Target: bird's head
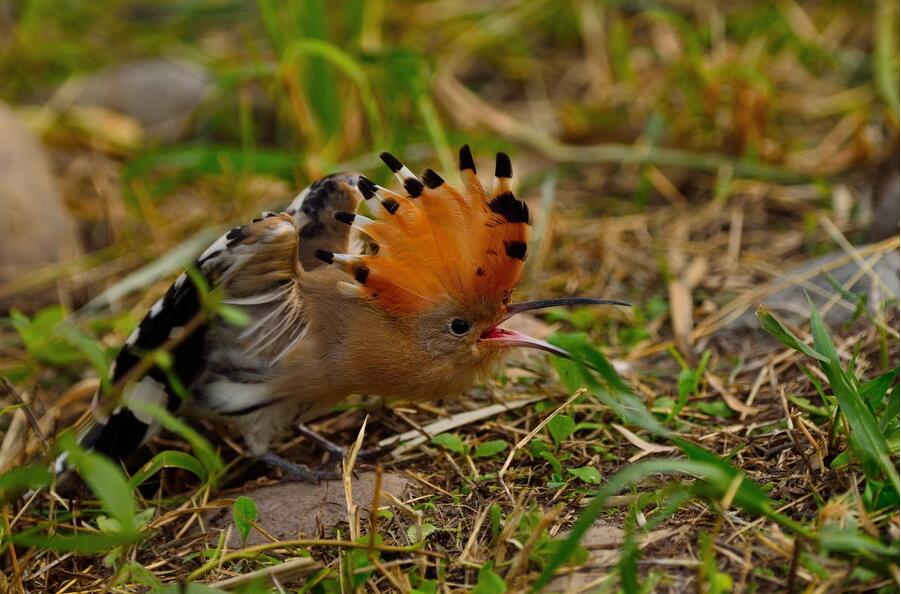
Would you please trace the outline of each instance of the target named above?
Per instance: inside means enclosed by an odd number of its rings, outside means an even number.
[[[569,358],[567,351],[501,325],[517,313],[561,305],[625,303],[606,299],[568,298],[515,303],[510,300],[525,263],[531,221],[527,205],[515,197],[511,189],[512,168],[508,155],[497,153],[494,184],[490,192],[481,185],[469,147],[463,146],[458,157],[463,189],[455,188],[429,168],[418,178],[395,157],[385,152],[381,156],[403,186],[403,193],[393,192],[361,176],[358,188],[376,219],[349,212],[336,212],[335,218],[351,226],[367,238],[370,248],[362,255],[339,254],[320,250],[316,256],[348,273],[349,278],[338,286],[343,293],[367,302],[400,334],[398,341],[412,346],[428,360],[441,361],[440,368],[465,376],[478,375],[494,366],[513,347],[534,348]]]

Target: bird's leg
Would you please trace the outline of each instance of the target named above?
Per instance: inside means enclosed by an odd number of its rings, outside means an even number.
[[[329,463],[336,463],[343,459],[347,452],[346,448],[329,440],[302,423],[298,423],[297,428],[299,433],[308,439],[318,444],[329,453]]]
[[[311,429],[302,423],[298,423],[298,432],[305,437],[318,444],[329,453],[329,463],[339,463],[346,455],[349,449],[329,440]],[[366,449],[362,449],[357,453],[358,458],[365,459],[373,458],[383,452],[386,448],[380,447]]]
[[[308,466],[287,460],[276,454],[269,452],[260,457],[260,460],[272,467],[280,469],[284,471],[284,480],[299,481],[314,483],[318,483],[324,480],[336,480],[342,478],[339,473],[333,472],[312,470]]]

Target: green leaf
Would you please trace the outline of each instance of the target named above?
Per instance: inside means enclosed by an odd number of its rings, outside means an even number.
[[[120,468],[109,459],[99,454],[87,451],[80,447],[71,433],[64,433],[58,441],[67,454],[67,463],[74,467],[84,481],[99,499],[105,511],[123,527],[124,533],[131,533],[135,514],[135,505],[132,490]]]
[[[504,451],[508,448],[508,443],[503,440],[492,440],[479,444],[475,449],[473,455],[478,458],[492,457]]]
[[[550,436],[557,447],[574,433],[576,425],[575,421],[567,415],[563,414],[558,414],[548,422],[547,426]]]
[[[238,496],[235,501],[232,508],[232,512],[233,520],[242,538],[242,544],[245,543],[252,527],[253,522],[257,520],[257,508],[253,499],[246,496]]]
[[[784,344],[817,360],[823,362],[829,362],[828,357],[818,352],[803,342],[789,330],[778,320],[764,308],[757,309],[757,315],[765,331]]]
[[[206,439],[182,420],[177,418],[163,407],[144,401],[134,400],[129,403],[130,408],[140,412],[145,412],[158,421],[166,429],[180,436],[188,442],[205,470],[207,480],[213,482],[217,479],[223,468],[222,462],[218,455]]]
[[[149,570],[139,563],[132,561],[128,561],[122,565],[116,581],[113,585],[125,584],[131,582],[150,587],[152,592],[157,592],[162,588],[163,584],[159,578]]]
[[[472,591],[472,594],[504,594],[507,590],[507,585],[504,579],[493,571],[491,561],[482,566],[479,570],[476,584]]]
[[[503,519],[503,513],[501,507],[496,503],[492,503],[489,508],[489,517],[492,539],[496,538],[500,532]]]
[[[463,455],[466,451],[466,446],[462,440],[458,435],[451,433],[443,433],[433,437],[430,443],[443,447],[452,452]]]
[[[563,468],[561,463],[551,452],[547,451],[542,451],[538,453],[539,457],[547,461],[551,465],[554,470],[554,473],[558,475],[562,474]]]
[[[819,312],[815,305],[810,300],[811,331],[816,351],[826,357],[825,362],[840,366],[841,364],[839,356],[831,337]]]
[[[883,543],[852,529],[841,529],[833,524],[828,524],[818,531],[817,536],[821,546],[828,551],[848,554],[858,557],[862,557],[873,561],[896,562],[899,554],[898,541],[894,541],[890,544]]]
[[[681,369],[677,379],[677,392],[681,402],[682,398],[686,399],[697,390],[699,379],[694,370],[690,368]]]
[[[99,377],[104,378],[108,376],[108,362],[103,348],[92,338],[66,321],[67,312],[60,306],[53,306],[40,310],[30,319],[20,312],[13,310],[10,315],[12,324],[18,333],[29,355],[39,362],[58,367],[69,367],[86,361],[94,367]]]
[[[407,536],[410,543],[415,544],[424,541],[433,533],[439,529],[437,527],[429,523],[424,523],[420,525],[422,526],[412,525],[407,528]],[[419,533],[421,528],[421,534]]]
[[[890,458],[890,447],[881,432],[874,416],[849,374],[842,368],[838,353],[830,336],[824,322],[815,305],[811,301],[811,332],[813,336],[815,349],[826,357],[826,361],[821,361],[821,367],[851,428],[850,443],[856,456],[862,463],[865,473],[870,480],[878,478],[880,469],[892,483],[896,492],[901,491],[898,472]]]
[[[34,465],[30,465],[9,470],[0,475],[0,501],[8,501],[16,496],[23,491],[30,489],[33,490],[49,485],[52,479],[52,475],[46,468]]]
[[[58,551],[75,552],[89,554],[98,554],[120,546],[131,544],[139,537],[139,533],[133,532],[107,533],[81,533],[76,535],[56,534],[51,536],[30,532],[13,535],[13,542],[20,545]]]
[[[638,580],[638,569],[637,562],[640,554],[640,550],[635,541],[633,530],[629,529],[626,534],[622,552],[617,568],[624,594],[639,594],[641,591]]]
[[[735,413],[725,402],[721,400],[711,402],[703,401],[697,402],[696,407],[705,414],[716,417],[727,418],[732,417]]]
[[[879,376],[870,380],[861,386],[860,391],[861,395],[872,411],[876,411],[882,403],[889,391],[899,372],[899,367],[895,368]]]
[[[588,484],[596,485],[601,483],[601,476],[598,470],[592,467],[582,467],[578,468],[568,468],[567,471],[584,482]]]
[[[901,399],[899,396],[901,387],[897,383],[890,391],[888,402],[880,420],[880,429],[885,436],[891,434],[897,436],[898,432],[899,416],[899,412],[901,412]]]
[[[438,590],[438,582],[434,580],[423,580],[417,587],[411,590],[409,594],[437,594]]]
[[[207,472],[201,463],[195,457],[183,452],[172,450],[166,450],[157,454],[141,468],[138,472],[133,475],[129,481],[129,486],[133,489],[139,486],[163,468],[179,468],[190,472],[196,476],[202,481],[205,482],[207,478]]]
[[[641,399],[636,396],[598,349],[593,346],[584,334],[564,334],[558,333],[550,337],[549,341],[571,353],[577,360],[554,359],[554,365],[562,377],[568,374],[573,385],[587,387],[603,404],[611,409],[625,424],[640,427],[654,434],[663,435],[669,433],[658,420],[648,411]],[[596,374],[588,369],[589,364]],[[577,375],[579,381],[572,381]],[[567,383],[568,389],[573,387]]]
[[[850,463],[851,455],[850,449],[846,449],[835,456],[835,457],[829,465],[831,469],[838,469],[842,468],[846,466]]]

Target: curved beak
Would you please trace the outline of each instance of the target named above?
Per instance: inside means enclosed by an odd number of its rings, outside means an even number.
[[[566,351],[549,343],[507,328],[494,327],[484,333],[480,336],[479,341],[492,343],[500,346],[515,347],[525,347],[545,351],[564,358],[573,359],[572,355]],[[561,306],[590,305],[608,305],[606,304],[629,306],[627,302],[609,299],[581,298],[556,298],[517,303],[506,306],[506,311],[501,323],[522,312]]]
[[[490,342],[498,346],[531,348],[548,352],[567,359],[572,359],[572,356],[567,351],[542,340],[530,337],[517,331],[508,329],[495,327],[482,335],[478,340],[482,342]]]
[[[631,306],[628,302],[610,299],[582,298],[563,298],[545,299],[511,304],[506,306],[506,312],[502,320],[503,321],[508,319],[515,315],[523,312],[560,306],[570,307],[578,305],[612,305]]]

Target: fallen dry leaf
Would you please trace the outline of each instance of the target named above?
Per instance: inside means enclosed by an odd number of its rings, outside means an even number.
[[[625,437],[630,443],[639,448],[642,452],[631,457],[628,461],[633,462],[649,454],[669,452],[676,449],[671,446],[666,446],[649,442],[644,440],[626,428],[617,424],[612,424],[613,428]]]

